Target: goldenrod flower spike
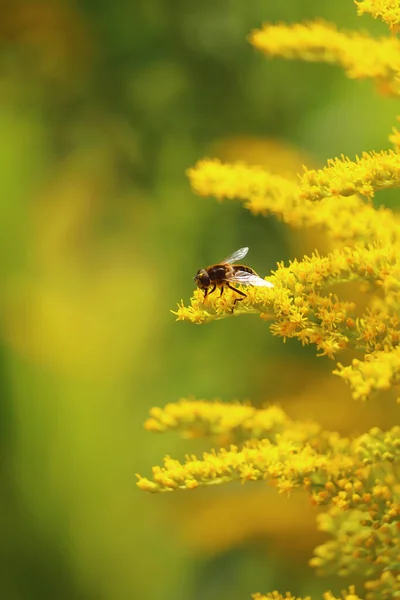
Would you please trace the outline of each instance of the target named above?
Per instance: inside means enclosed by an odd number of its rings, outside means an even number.
[[[346,367],[339,363],[338,368],[334,373],[336,374],[349,384],[352,390],[352,395],[354,399],[366,400],[372,393],[377,391],[388,390],[391,386],[400,382],[400,348],[396,347],[388,351],[378,351],[367,354],[364,361],[357,359],[353,359],[352,364]]]
[[[397,561],[395,537],[399,535],[396,523],[400,520],[400,485],[397,481],[392,466],[400,463],[399,427],[395,427],[387,433],[375,428],[352,441],[330,432],[306,440],[292,435],[285,437],[278,433],[267,439],[249,441],[240,448],[233,445],[226,449],[204,453],[201,460],[193,455],[187,456],[185,464],[166,456],[163,467],[154,467],[152,480],[138,476],[138,487],[149,492],[165,492],[180,489],[194,489],[200,486],[214,485],[239,480],[243,482],[263,480],[277,488],[279,492],[289,495],[297,487],[301,486],[308,491],[314,504],[332,506],[329,513],[320,515],[320,529],[337,538],[336,542],[330,541],[317,548],[311,564],[319,569],[327,569],[332,565],[334,573],[341,559],[342,537],[348,535],[348,531],[354,531],[354,536],[346,542],[352,551],[344,555],[345,560],[351,562],[352,552],[359,552],[359,546],[373,534],[390,560]],[[307,424],[288,421],[288,431],[298,431]],[[393,536],[393,543],[386,546],[385,538]],[[356,570],[364,568],[358,562],[353,563]],[[368,564],[368,551],[362,557]],[[337,543],[336,556],[331,549]],[[341,564],[340,569],[344,572],[345,567]]]
[[[383,431],[377,427],[373,428],[367,433],[360,436],[355,445],[355,449],[362,461],[366,465],[373,465],[378,462],[385,462],[396,463],[400,462],[400,426],[396,426],[388,431]],[[398,490],[399,492],[399,485],[397,485]],[[400,504],[398,508],[400,512]]]
[[[279,56],[288,59],[298,59],[310,62],[322,62],[341,65],[349,78],[356,79],[372,78],[379,82],[385,81],[388,85],[391,93],[400,94],[399,76],[400,68],[400,41],[394,37],[375,39],[366,34],[355,32],[339,32],[334,24],[318,21],[302,24],[287,25],[283,24],[265,24],[262,29],[253,31],[249,38],[251,44],[269,57],[275,57]]]
[[[178,489],[193,489],[198,487],[219,484],[238,480],[244,482],[248,481],[267,480],[275,485],[279,490],[288,494],[296,487],[303,485],[309,486],[314,477],[323,482],[334,476],[344,476],[354,468],[354,461],[351,457],[338,455],[334,457],[319,453],[310,446],[288,440],[280,440],[276,446],[267,439],[245,443],[240,449],[233,445],[228,449],[222,449],[217,452],[204,453],[201,460],[194,456],[188,456],[185,464],[166,456],[163,467],[153,467],[153,476],[152,480],[138,476],[138,487],[149,492],[166,492]]]
[[[386,346],[397,345],[400,335],[397,316],[400,270],[400,260],[397,255],[396,247],[370,247],[359,246],[343,248],[322,257],[316,253],[299,261],[293,260],[287,268],[280,264],[273,278],[274,289],[246,288],[247,297],[235,305],[232,295],[225,295],[221,298],[212,293],[203,304],[197,292],[189,308],[182,303],[175,312],[179,320],[203,323],[235,314],[258,313],[263,319],[276,320],[270,327],[273,333],[284,338],[296,337],[304,344],[315,343],[322,354],[332,357],[346,346],[379,351],[383,332]],[[340,301],[333,294],[322,296],[322,289],[333,283],[355,281],[365,281],[385,292],[390,301],[385,308],[377,308],[375,312],[367,312],[354,321],[355,304]],[[394,303],[391,311],[390,302]]]
[[[259,593],[251,595],[253,600],[311,600],[311,597],[308,596],[303,598],[295,596],[288,592],[284,595],[283,595],[276,591],[264,595]]]
[[[168,430],[178,429],[182,431],[189,437],[226,434],[239,429],[247,432],[247,438],[263,437],[272,431],[276,433],[284,431],[289,422],[283,410],[275,406],[264,409],[257,409],[249,404],[233,403],[227,404],[219,401],[211,402],[203,400],[187,400],[183,399],[176,403],[167,404],[164,408],[151,408],[150,417],[145,424],[146,429],[158,432],[164,432]]]
[[[400,2],[397,0],[364,0],[360,1],[355,1],[358,15],[369,14],[375,19],[380,19],[387,24],[394,33],[397,33],[400,23]]]
[[[379,247],[379,245],[367,247],[361,245],[337,250],[323,257],[316,253],[300,261],[294,260],[286,267],[280,264],[273,277],[274,288],[268,289],[248,287],[244,300],[235,305],[236,295],[230,291],[221,297],[212,293],[203,303],[203,293],[196,291],[191,305],[187,307],[182,302],[174,312],[180,320],[201,323],[242,314],[258,314],[264,320],[274,320],[270,327],[273,334],[284,338],[297,338],[303,345],[315,343],[319,356],[327,356],[332,359],[345,348],[362,349],[366,355],[365,362],[354,360],[352,366],[344,367],[340,364],[334,372],[350,384],[354,398],[366,400],[375,390],[383,390],[400,381],[400,322],[398,315],[400,308],[400,261],[396,245]],[[384,295],[384,299],[372,298],[370,307],[356,318],[356,307],[354,303],[341,301],[324,289],[333,283],[355,281],[364,281]],[[152,422],[154,430],[163,425]]]
[[[276,406],[260,409],[254,407],[249,404],[236,403],[232,402],[227,404],[220,401],[190,400],[183,399],[178,402],[168,404],[163,408],[155,407],[150,410],[150,417],[145,423],[145,428],[150,431],[157,432],[163,432],[171,430],[180,430],[185,438],[210,436],[217,439],[221,439],[236,443],[251,439],[275,439],[278,434],[281,439],[288,439],[299,442],[315,442],[321,434],[321,427],[314,423],[306,423],[297,424],[290,421],[282,409]]]
[[[253,600],[311,600],[310,596],[303,597],[305,598],[295,596],[288,592],[284,595],[276,591],[264,595],[264,594],[257,593],[252,595]],[[340,597],[335,596],[330,592],[326,592],[323,596],[323,600],[362,600],[362,598],[356,595],[354,586],[350,586],[348,591],[343,591]]]
[[[398,570],[398,551],[399,537],[397,521],[399,517],[397,495],[397,515],[390,523],[383,520],[371,520],[362,506],[358,509],[352,510],[343,510],[340,506],[334,507],[327,513],[318,515],[319,529],[329,534],[333,538],[315,549],[315,557],[311,559],[309,565],[317,568],[317,573],[322,575],[333,574],[345,577],[362,575],[366,579],[365,586],[367,593],[366,598],[376,600],[393,598],[398,597],[400,579],[397,574]],[[388,475],[374,487],[372,493],[362,491],[353,495],[361,500],[361,504],[368,500],[371,506],[370,514],[374,515],[373,504],[379,509],[379,505],[392,502],[384,500],[388,496],[392,497],[390,486],[394,484],[393,475]],[[349,482],[345,486],[354,489],[354,485]],[[371,481],[368,485],[373,485]]]
[[[242,200],[245,206],[254,214],[272,214],[294,227],[323,227],[333,240],[354,243],[371,239],[371,231],[375,230],[378,238],[383,242],[386,238],[390,244],[400,237],[400,227],[393,218],[392,211],[382,208],[378,211],[353,193],[359,193],[371,198],[375,191],[387,187],[397,187],[400,183],[400,155],[393,152],[365,154],[354,162],[344,157],[330,161],[325,168],[318,170],[305,170],[297,185],[292,181],[280,176],[276,176],[259,167],[251,167],[241,164],[225,164],[216,159],[199,161],[195,167],[187,171],[193,190],[201,196],[215,196],[218,200],[235,199]]]
[[[232,316],[238,316],[248,314],[264,314],[268,307],[271,296],[271,288],[257,287],[249,287],[246,287],[246,296],[242,301],[237,302],[238,295],[228,288],[224,290],[223,296],[216,292],[209,294],[205,300],[203,292],[199,290],[195,290],[189,307],[185,306],[183,300],[178,305],[178,309],[171,312],[177,316],[177,320],[185,320],[197,324],[202,324]]]
[[[391,150],[387,151],[364,153],[354,161],[344,156],[340,158],[330,159],[326,167],[320,170],[305,170],[300,182],[302,196],[316,200],[334,195],[349,196],[357,193],[368,198],[372,198],[377,190],[398,188],[400,184],[400,155]]]
[[[268,199],[269,205],[264,208],[271,212],[280,213],[284,210],[294,210],[299,207],[312,209],[308,201],[314,201],[335,196],[343,196],[347,197],[359,194],[371,199],[377,190],[400,188],[400,154],[391,150],[378,152],[364,153],[354,161],[345,156],[328,160],[327,166],[319,170],[305,168],[298,185],[292,181],[281,176],[273,175],[259,167],[250,167],[240,164],[224,164],[217,159],[199,161],[196,166],[187,171],[193,190],[201,196],[214,195],[218,200],[229,199],[241,199],[256,204],[259,199]]]
[[[298,187],[295,182],[278,175],[274,175],[260,167],[250,167],[242,163],[224,164],[217,159],[205,159],[198,162],[195,167],[187,171],[193,190],[198,194],[202,196],[212,195],[218,200],[235,198],[245,200],[255,197],[270,197],[274,203],[279,202],[283,197],[286,203],[291,199],[296,204],[300,203],[298,196]]]

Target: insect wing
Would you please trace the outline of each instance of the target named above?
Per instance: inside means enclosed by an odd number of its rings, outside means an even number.
[[[230,277],[230,281],[236,283],[244,285],[249,285],[261,287],[274,287],[272,283],[265,280],[258,276],[257,275],[242,271],[237,271]]]
[[[222,261],[223,264],[231,264],[243,259],[247,254],[249,250],[249,248],[247,247],[243,247],[232,254]]]

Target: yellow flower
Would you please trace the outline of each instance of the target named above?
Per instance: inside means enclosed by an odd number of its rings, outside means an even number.
[[[398,380],[394,375],[396,356],[389,353],[390,349],[396,348],[400,341],[400,321],[398,314],[400,303],[399,281],[400,277],[400,260],[395,246],[381,246],[377,244],[367,247],[360,245],[337,250],[323,257],[316,252],[310,257],[304,257],[302,261],[294,260],[286,267],[280,263],[272,279],[274,288],[246,288],[247,297],[242,302],[235,304],[234,292],[228,291],[224,304],[215,293],[207,297],[205,306],[200,303],[196,291],[189,306],[178,305],[178,311],[174,311],[179,320],[202,323],[234,315],[259,314],[262,318],[275,319],[270,328],[272,333],[283,338],[297,337],[304,344],[315,343],[320,356],[327,356],[332,359],[341,351],[349,347],[361,349],[367,352],[389,352],[386,369],[379,378],[375,375],[373,385],[367,385],[364,377],[373,367],[363,370],[360,377],[353,369],[340,367],[336,373],[343,377],[357,382],[358,395],[366,398],[373,389],[384,389]],[[373,299],[373,304],[357,319],[353,319],[356,309],[355,303],[341,301],[334,294],[323,295],[323,290],[334,282],[363,280],[386,294],[384,306],[378,299]],[[390,377],[385,374],[390,367],[393,373]],[[380,368],[377,363],[376,370]]]
[[[153,482],[139,476],[138,487],[151,492],[164,492],[176,489],[187,489],[199,485],[204,486],[239,480],[243,482],[251,480],[271,480],[282,485],[286,482],[290,482],[290,489],[318,470],[329,473],[332,468],[337,468],[325,455],[319,455],[310,447],[306,445],[302,447],[288,440],[275,445],[265,439],[258,442],[248,442],[240,449],[235,446],[230,446],[229,450],[222,449],[217,452],[204,453],[201,461],[194,456],[188,457],[185,463],[181,463],[168,457],[164,458],[164,467],[153,467]],[[346,459],[342,460],[338,457],[339,469],[347,469],[351,463]]]
[[[393,32],[397,32],[400,24],[400,6],[398,0],[364,0],[360,1],[356,1],[358,15],[369,14],[375,19],[380,19],[388,25]]]
[[[354,79],[372,78],[378,81],[385,81],[393,93],[400,94],[400,89],[398,77],[400,69],[400,41],[394,37],[375,39],[366,34],[355,32],[339,32],[334,24],[318,21],[303,24],[287,25],[283,24],[277,25],[265,24],[262,29],[253,31],[249,37],[250,43],[260,50],[269,57],[279,56],[288,59],[299,59],[310,62],[325,62],[329,64],[337,64],[343,67],[348,77]]]
[[[354,399],[366,400],[372,393],[378,390],[387,390],[394,384],[400,382],[400,347],[396,347],[389,352],[379,351],[367,354],[364,362],[357,359],[353,359],[352,364],[346,367],[339,363],[338,368],[334,373],[346,381],[350,386],[352,390]]]
[[[390,136],[389,134],[389,140],[395,147],[396,152],[399,152],[400,144],[400,132],[396,129],[398,128],[393,127],[393,132]],[[399,120],[399,118],[396,119]]]
[[[359,596],[355,594],[355,586],[350,586],[349,590],[347,592],[346,590],[342,591],[342,597],[340,598],[335,597],[337,596],[333,596],[331,592],[326,592],[323,596],[323,600],[362,600]]]
[[[378,152],[363,153],[361,157],[356,157],[356,161],[352,161],[347,157],[343,157],[329,160],[327,166],[321,170],[306,170],[301,180],[300,186],[303,196],[308,197],[313,194],[315,200],[328,196],[351,196],[357,193],[372,198],[376,190],[400,187],[400,155],[391,150]]]
[[[259,593],[257,593],[252,595],[253,600],[311,600],[311,596],[307,596],[303,598],[295,596],[288,592],[284,595],[283,595],[276,591],[264,595]]]
[[[382,209],[378,211],[354,194],[359,193],[371,198],[375,191],[383,188],[398,187],[400,183],[400,155],[391,151],[377,153],[365,154],[353,161],[345,157],[329,161],[325,168],[317,170],[305,170],[297,185],[290,179],[275,175],[259,167],[249,167],[242,164],[222,163],[218,160],[203,160],[187,171],[193,190],[201,196],[215,196],[218,200],[231,199],[243,200],[245,207],[255,214],[272,214],[294,227],[323,227],[334,240],[350,243],[369,240],[374,231],[382,242],[386,239],[392,243],[394,239],[400,240],[400,229],[390,210]]]

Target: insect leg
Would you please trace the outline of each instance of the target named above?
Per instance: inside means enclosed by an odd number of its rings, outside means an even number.
[[[243,300],[243,297],[248,297],[247,296],[247,294],[246,294],[240,290],[232,286],[228,283],[227,282],[227,287],[228,287],[235,292],[243,296],[242,298],[236,298],[234,302],[233,308],[235,307],[236,303],[236,302],[241,301]],[[232,310],[233,312],[233,309]]]
[[[207,296],[208,295],[214,292],[216,288],[216,286],[215,284],[209,292],[209,288],[206,288],[204,291],[204,295],[203,302],[204,302]]]
[[[224,286],[222,286],[220,292],[220,296],[222,296],[224,290]]]

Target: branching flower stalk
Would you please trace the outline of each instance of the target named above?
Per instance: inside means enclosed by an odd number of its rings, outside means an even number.
[[[350,386],[354,400],[368,400],[376,391],[385,391],[400,383],[400,225],[396,215],[386,208],[375,209],[371,201],[376,191],[400,187],[400,134],[395,128],[389,138],[395,149],[365,153],[353,160],[343,156],[328,161],[324,169],[304,169],[297,182],[242,163],[226,164],[216,159],[203,159],[187,172],[195,194],[215,197],[218,201],[239,200],[254,214],[273,215],[293,228],[322,228],[334,249],[324,256],[317,252],[285,265],[281,262],[268,278],[274,288],[248,287],[243,301],[236,303],[237,295],[228,289],[222,297],[212,293],[205,301],[201,290],[195,290],[188,306],[182,301],[174,312],[178,319],[200,324],[224,318],[254,313],[269,324],[272,334],[284,338],[295,338],[303,345],[314,344],[317,355],[335,359],[345,350],[357,351],[359,357],[347,364],[337,363],[333,372]],[[400,596],[400,427],[385,431],[376,428],[356,438],[341,437],[338,433],[323,430],[317,423],[291,421],[280,408],[273,406],[259,409],[247,404],[188,399],[162,408],[153,408],[145,426],[150,432],[179,431],[184,437],[207,437],[221,449],[186,457],[184,463],[166,456],[162,466],[153,467],[152,479],[138,476],[138,488],[152,492],[167,492],[236,481],[264,481],[288,497],[296,487],[306,489],[313,505],[325,507],[325,512],[318,515],[319,528],[330,535],[330,540],[317,548],[310,562],[321,576],[328,573],[355,578],[364,577],[364,600],[388,600]],[[382,93],[400,96],[400,40],[396,37],[400,24],[400,0],[356,1],[358,15],[367,14],[388,24],[391,34],[377,40],[364,33],[338,31],[334,25],[318,21],[299,25],[267,24],[250,34],[250,43],[268,56],[341,65],[350,79],[371,78]],[[351,282],[363,289],[363,305],[340,298],[334,286]],[[254,600],[297,600],[290,594],[254,594]],[[361,600],[352,586],[341,593],[344,600]],[[327,591],[323,600],[336,600],[334,595]]]

